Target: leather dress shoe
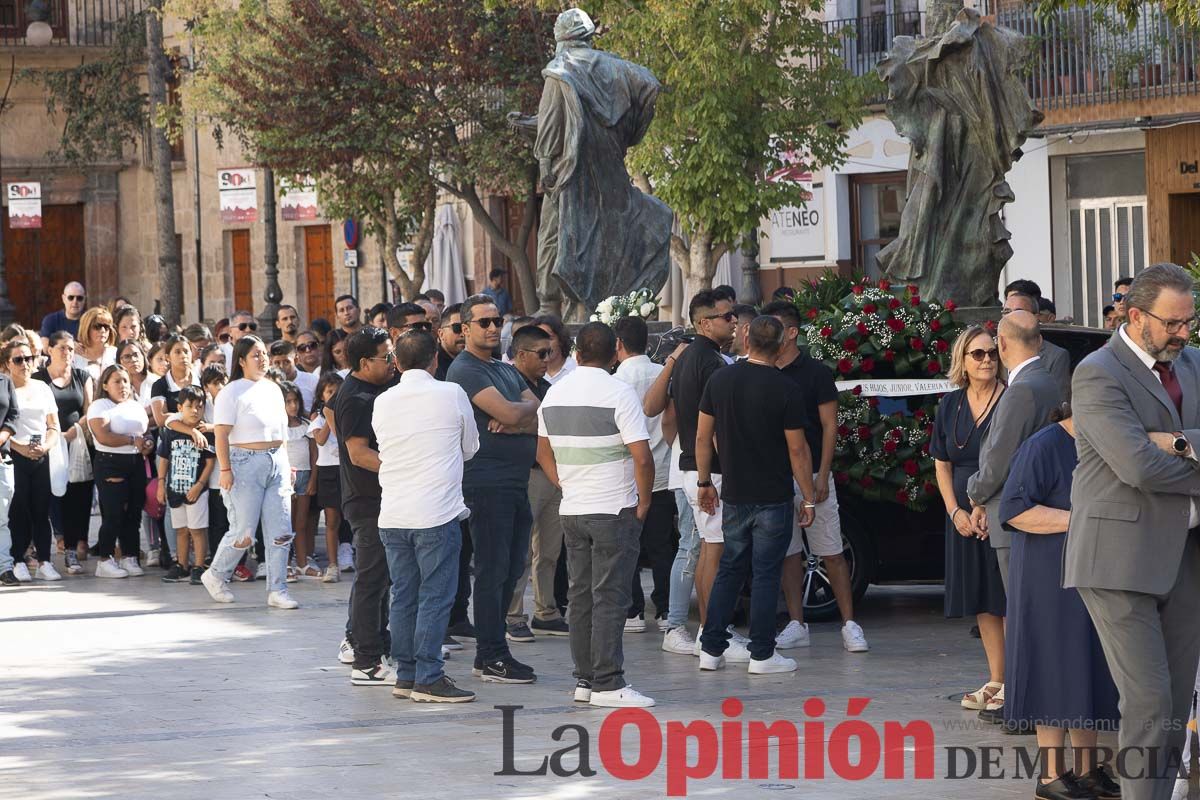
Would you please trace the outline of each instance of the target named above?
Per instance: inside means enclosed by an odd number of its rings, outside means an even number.
[[[1034,797],[1043,800],[1090,800],[1093,796],[1089,791],[1080,786],[1072,771],[1063,772],[1057,779],[1048,783],[1044,783],[1038,778]]]
[[[1080,787],[1088,791],[1098,800],[1120,800],[1121,792],[1119,784],[1114,780],[1103,766],[1099,766],[1076,779]]]

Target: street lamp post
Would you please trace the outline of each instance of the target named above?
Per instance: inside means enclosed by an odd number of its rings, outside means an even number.
[[[276,213],[275,184],[273,170],[269,167],[263,167],[264,191],[264,253],[267,285],[264,295],[265,304],[259,316],[259,328],[265,333],[271,331],[271,339],[278,339],[279,333],[275,328],[278,307],[284,296],[278,281],[278,259]]]

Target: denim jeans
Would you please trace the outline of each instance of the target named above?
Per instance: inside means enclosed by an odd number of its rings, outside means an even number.
[[[222,494],[228,511],[229,529],[221,540],[210,567],[221,580],[228,581],[242,556],[254,542],[255,532],[261,521],[266,542],[267,592],[285,591],[288,554],[293,535],[290,514],[291,481],[286,452],[281,448],[266,450],[252,450],[230,446],[230,464],[233,474],[233,488]],[[244,548],[236,546],[238,541],[246,541]]]
[[[641,524],[637,519],[635,506],[616,513],[562,516],[562,521],[568,552],[567,564],[570,580],[568,599],[568,620],[571,652],[575,665],[575,677],[589,681],[594,691],[614,691],[626,686],[623,676],[623,629],[632,594],[631,581],[639,560]]]
[[[391,585],[390,623],[392,627],[391,655],[397,662],[397,678],[425,686],[436,682],[444,675],[441,649],[457,587],[458,559],[461,547],[461,531],[457,520],[436,527],[425,529],[381,528],[378,534],[385,550]]]
[[[789,501],[784,503],[735,505],[727,502],[722,502],[723,512],[724,548],[710,597],[701,641],[704,652],[718,656],[726,649],[729,638],[727,627],[731,621],[740,590],[748,573],[752,571],[749,651],[755,660],[769,659],[775,650],[776,611],[780,585],[781,567],[792,535],[793,503]]]
[[[671,569],[668,623],[672,628],[686,625],[689,615],[692,590],[694,585],[694,576],[700,549],[700,539],[690,504],[683,489],[675,489],[674,494],[677,511],[680,538]]]
[[[14,563],[11,553],[12,541],[9,525],[9,511],[14,494],[14,469],[12,463],[6,460],[0,463],[0,574],[13,569]]]
[[[471,512],[470,527],[474,550],[475,576],[473,603],[477,650],[476,661],[482,663],[512,657],[505,637],[506,627],[506,614],[517,581],[524,571],[526,555],[529,551],[532,519],[526,488],[473,488],[464,490],[464,500]]]

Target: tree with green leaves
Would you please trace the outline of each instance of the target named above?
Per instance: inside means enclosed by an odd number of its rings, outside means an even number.
[[[315,176],[327,212],[366,218],[368,231],[384,241],[384,256],[406,295],[420,289],[424,259],[432,240],[434,208],[439,189],[461,200],[517,273],[527,309],[537,305],[527,248],[538,204],[530,144],[507,126],[504,112],[520,104],[535,87],[546,46],[539,38],[542,13],[515,5],[490,9],[473,0],[301,0],[227,2],[223,0],[171,0],[174,12],[193,20],[203,59],[197,81],[188,98],[241,138],[255,158],[285,174]],[[509,238],[507,220],[492,219],[483,199],[488,193],[507,194],[524,204],[516,236]],[[412,281],[399,269],[394,245],[415,235]]]
[[[746,238],[772,210],[789,205],[803,205],[806,194],[800,183],[771,179],[782,170],[795,167],[793,152],[810,168],[835,167],[843,163],[845,135],[859,122],[875,76],[857,78],[848,73],[838,58],[840,34],[827,32],[821,18],[823,0],[597,0],[586,8],[602,31],[595,45],[649,68],[667,89],[658,99],[655,119],[642,143],[628,154],[631,173],[642,190],[653,192],[676,211],[683,233],[672,240],[672,255],[684,273],[688,295],[710,285],[720,256]]]
[[[1053,15],[1055,11],[1075,6],[1085,6],[1095,9],[1110,9],[1115,11],[1131,25],[1135,23],[1149,4],[1144,0],[1036,0],[1033,4],[1039,15]],[[1161,8],[1172,23],[1182,25],[1186,24],[1195,28],[1200,26],[1200,0],[1164,0],[1152,4]]]

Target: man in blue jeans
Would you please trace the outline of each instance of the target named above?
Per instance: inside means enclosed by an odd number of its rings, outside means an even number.
[[[456,591],[461,543],[460,521],[468,515],[462,492],[463,465],[479,450],[479,437],[471,405],[459,385],[437,381],[434,374],[437,365],[435,340],[428,332],[410,329],[396,339],[396,359],[402,372],[399,384],[387,390],[375,400],[372,425],[379,446],[381,498],[378,535],[385,549],[391,582],[391,655],[397,667],[393,695],[419,702],[471,702],[475,693],[458,688],[444,673],[441,649]]]
[[[705,513],[714,514],[723,505],[722,525],[725,544],[710,597],[701,640],[700,670],[715,670],[723,667],[730,636],[728,629],[740,589],[749,571],[753,571],[750,618],[749,674],[768,674],[795,671],[797,662],[776,653],[776,608],[783,560],[791,540],[793,508],[793,478],[802,490],[799,524],[804,528],[812,523],[815,509],[811,454],[805,438],[806,411],[802,392],[774,366],[786,331],[776,317],[760,316],[749,325],[749,357],[715,373],[706,384],[699,408],[696,448],[698,500]],[[724,477],[719,498],[711,478],[715,439]]]
[[[460,385],[471,402],[480,440],[478,454],[464,467],[463,488],[465,502],[470,511],[475,563],[473,607],[477,649],[473,673],[486,682],[531,683],[537,680],[533,669],[513,658],[506,642],[506,614],[516,584],[523,572],[530,543],[532,518],[528,497],[529,473],[537,453],[537,399],[515,368],[491,357],[499,342],[503,319],[491,297],[476,294],[463,302],[460,313],[467,344],[447,371],[447,382]]]

